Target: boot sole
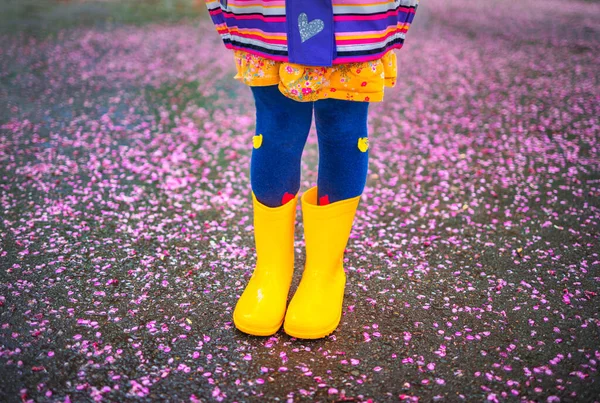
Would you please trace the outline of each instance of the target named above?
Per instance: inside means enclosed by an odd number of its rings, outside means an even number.
[[[319,333],[304,333],[292,331],[288,331],[290,330],[284,328],[285,333],[292,337],[300,339],[319,339],[327,336],[331,334],[336,330],[337,326],[336,324],[336,326],[325,332]]]

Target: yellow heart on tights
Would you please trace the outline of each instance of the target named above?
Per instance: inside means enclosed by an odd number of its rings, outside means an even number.
[[[363,137],[358,139],[358,147],[361,152],[365,152],[368,150],[369,146],[369,142],[368,137]]]
[[[261,144],[262,145],[263,136],[264,135],[261,134],[253,136],[253,147],[256,149],[260,148]]]

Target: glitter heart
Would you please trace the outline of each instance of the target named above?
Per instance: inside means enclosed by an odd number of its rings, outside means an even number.
[[[307,40],[311,38],[320,32],[324,29],[324,23],[321,19],[316,19],[308,22],[308,18],[306,13],[301,13],[298,18],[298,22],[299,30],[301,38],[301,42],[305,42]]]

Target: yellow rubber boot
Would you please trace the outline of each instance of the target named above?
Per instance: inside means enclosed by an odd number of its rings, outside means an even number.
[[[270,207],[260,203],[252,191],[254,215],[254,232],[257,260],[253,274],[237,303],[233,315],[233,320],[236,328],[245,333],[258,336],[267,336],[276,333],[281,326],[285,315],[288,294],[292,279],[294,268],[294,238],[297,197],[278,207]]]
[[[346,278],[343,266],[344,251],[351,231],[356,210],[360,201],[360,195],[353,198],[342,200],[323,206],[317,205],[317,186],[306,191],[301,198],[306,248],[306,263],[300,284],[288,307],[284,323],[284,331],[290,336],[306,339],[314,339],[324,337],[332,333],[337,327],[341,318]]]

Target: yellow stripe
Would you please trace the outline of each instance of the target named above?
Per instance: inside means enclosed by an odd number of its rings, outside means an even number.
[[[272,5],[274,6],[260,5],[234,5],[230,3],[229,6],[232,10],[235,9],[240,8],[238,9],[257,7],[269,9],[276,9],[276,8],[280,9],[284,9],[286,7],[284,6],[278,6]]]
[[[333,5],[334,9],[336,7],[357,7],[374,6],[388,4],[392,4],[395,2],[391,1],[384,1],[382,2],[371,3],[365,4],[364,3],[358,4],[341,4]]]
[[[229,30],[232,33],[236,33],[244,34],[253,35],[268,39],[285,40],[286,40],[287,35],[267,35],[253,30],[245,29],[241,29],[233,27],[230,27]]]

